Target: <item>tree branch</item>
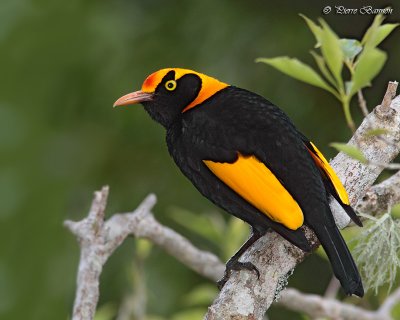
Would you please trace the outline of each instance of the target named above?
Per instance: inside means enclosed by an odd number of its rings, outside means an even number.
[[[395,98],[398,85],[398,82],[396,81],[389,81],[387,89],[381,104],[379,107],[382,111],[383,112],[388,112],[389,109],[392,101]]]
[[[391,319],[390,315],[393,308],[396,304],[400,303],[400,287],[396,289],[386,298],[386,299],[381,306],[377,312],[378,317],[375,319],[379,319],[379,317],[382,317],[382,319]]]
[[[80,320],[93,319],[95,313],[99,295],[99,278],[104,264],[117,247],[119,246],[130,233],[129,223],[135,220],[140,220],[150,214],[149,210],[154,206],[156,199],[154,195],[149,195],[133,213],[125,215],[123,219],[118,219],[122,215],[115,215],[108,221],[104,223],[105,210],[109,189],[107,185],[95,193],[91,208],[87,217],[79,222],[65,221],[64,224],[78,239],[81,251],[77,279],[77,287],[72,320]]]
[[[246,271],[234,272],[208,311],[205,319],[261,319],[286,281],[287,275],[305,258],[306,254],[289,243],[275,233],[269,233],[254,244],[243,256],[243,261],[249,261],[257,267],[261,275],[259,281],[255,274]],[[389,107],[379,106],[366,117],[349,142],[350,145],[356,145],[370,162],[385,164],[389,163],[398,155],[400,148],[400,96],[391,102]],[[381,166],[364,165],[343,153],[339,153],[330,163],[347,189],[352,205],[356,204],[357,200],[363,196],[368,188],[372,185],[382,170]],[[350,224],[350,219],[343,211],[336,202],[332,202],[331,206],[336,222],[341,229]],[[388,129],[387,142],[366,134],[370,129],[370,123],[376,128]],[[317,240],[314,234],[308,230],[308,238],[317,244]]]
[[[287,288],[281,298],[277,303],[278,305],[282,305],[292,310],[305,313],[313,318],[326,318],[338,320],[391,320],[390,313],[393,306],[391,306],[384,310],[380,309],[377,311],[369,311],[353,305],[345,303],[329,298],[324,298],[318,295],[302,293],[295,289],[291,288]]]
[[[109,191],[108,187],[103,187],[101,191],[96,191],[88,217],[78,222],[67,221],[63,223],[78,239],[81,251],[77,279],[77,286],[72,320],[93,319],[99,295],[99,279],[103,266],[114,251],[129,235],[149,239],[198,273],[212,280],[216,281],[222,277],[225,267],[216,256],[208,252],[197,249],[188,240],[171,229],[160,224],[150,211],[157,201],[155,195],[148,195],[134,212],[113,215],[108,221],[104,222],[105,208]]]
[[[395,204],[400,202],[400,171],[399,171],[393,175],[389,178],[379,184],[372,186],[358,202],[356,207],[357,211],[364,213],[368,213],[372,215],[376,215],[380,213],[387,212],[390,207]]]
[[[367,106],[366,101],[363,95],[362,90],[359,90],[357,93],[359,105],[362,112],[365,118],[368,114],[369,114]]]
[[[78,284],[74,309],[73,320],[82,319],[93,319],[99,295],[99,279],[102,267],[109,257],[128,235],[145,238],[158,245],[187,266],[210,280],[215,281],[222,277],[225,266],[214,254],[200,250],[194,246],[190,241],[169,228],[162,225],[155,219],[150,211],[156,201],[153,195],[148,196],[136,210],[130,213],[118,214],[113,215],[108,221],[104,222],[104,214],[108,192],[108,187],[103,187],[102,191],[96,192],[88,217],[79,222],[66,221],[65,225],[77,236],[81,246],[81,257],[77,280]],[[400,290],[396,290],[385,302],[378,311],[370,311],[329,298],[323,298],[319,296],[305,294],[290,288],[283,291],[278,304],[290,309],[302,312],[314,317],[332,317],[336,319],[354,319],[367,320],[372,319],[383,320],[388,318],[395,303],[399,300]],[[282,286],[286,285],[284,277],[281,281]]]

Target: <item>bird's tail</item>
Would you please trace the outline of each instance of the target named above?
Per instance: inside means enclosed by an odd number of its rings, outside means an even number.
[[[347,295],[351,295],[354,294],[360,297],[364,296],[364,291],[362,281],[356,265],[347,246],[336,225],[327,226],[325,225],[321,228],[314,228],[315,231],[331,263],[335,276],[340,282],[342,287]]]

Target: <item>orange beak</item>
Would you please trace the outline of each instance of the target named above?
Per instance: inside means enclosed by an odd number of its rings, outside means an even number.
[[[141,103],[147,101],[151,101],[153,98],[153,94],[140,91],[136,91],[125,95],[120,98],[114,103],[113,107],[130,105],[135,104]]]

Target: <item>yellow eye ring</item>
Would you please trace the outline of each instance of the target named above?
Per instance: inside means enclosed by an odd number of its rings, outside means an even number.
[[[165,83],[165,87],[168,91],[172,91],[176,89],[177,84],[175,80],[170,80]]]

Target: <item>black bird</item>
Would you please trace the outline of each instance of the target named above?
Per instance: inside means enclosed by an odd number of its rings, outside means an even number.
[[[144,81],[141,91],[130,93],[117,100],[113,106],[120,106],[141,103],[152,118],[166,128],[166,138],[169,152],[183,173],[205,197],[231,214],[247,222],[252,228],[252,236],[227,263],[227,268],[223,282],[228,278],[230,271],[246,268],[258,271],[252,263],[238,261],[241,254],[270,228],[302,250],[309,252],[311,248],[301,227],[304,224],[310,227],[316,234],[327,254],[335,275],[339,280],[346,294],[362,297],[364,293],[361,278],[353,259],[335,223],[329,204],[329,195],[333,196],[357,225],[363,225],[349,204],[348,194],[328,162],[312,142],[299,132],[285,113],[266,99],[252,92],[226,84],[206,75],[191,70],[176,68],[167,68],[153,73]]]

